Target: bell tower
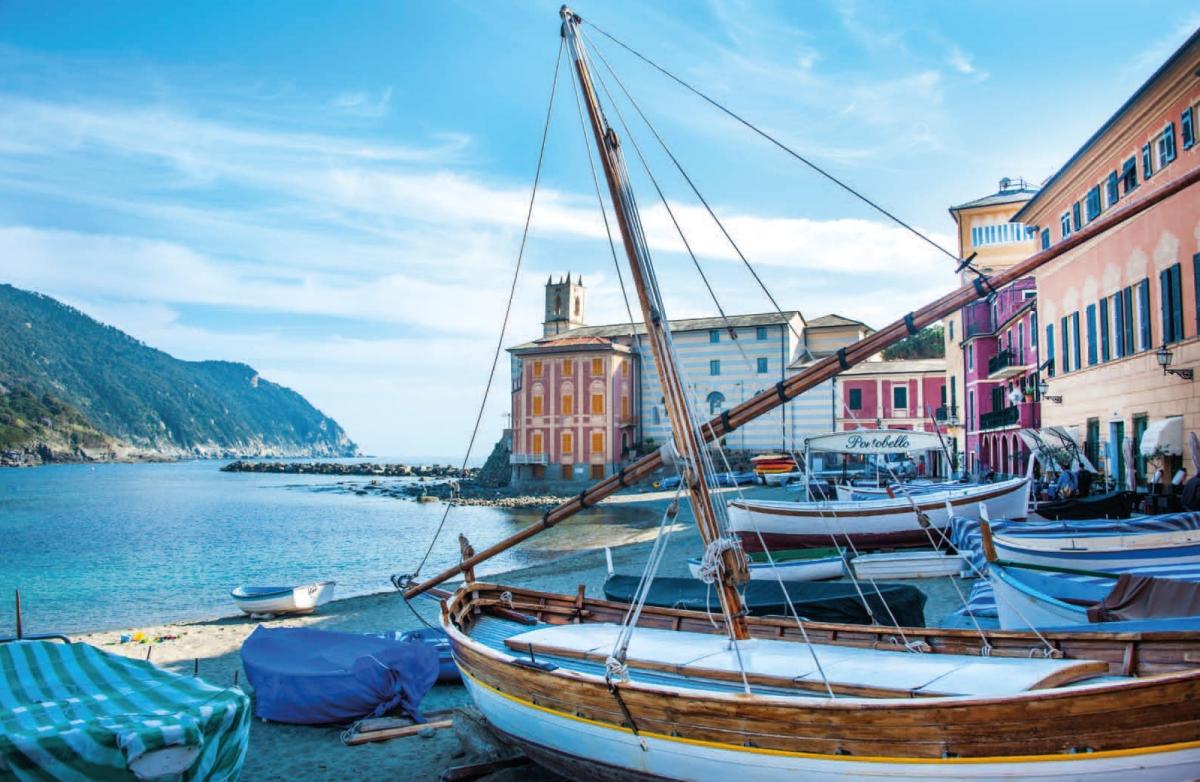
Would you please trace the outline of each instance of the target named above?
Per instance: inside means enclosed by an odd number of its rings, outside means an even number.
[[[584,325],[584,307],[585,289],[580,275],[577,282],[572,280],[569,272],[564,280],[561,276],[559,282],[554,282],[551,275],[545,286],[545,305],[544,336],[556,335]]]

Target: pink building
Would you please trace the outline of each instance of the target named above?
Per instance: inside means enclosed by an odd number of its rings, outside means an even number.
[[[513,483],[518,484],[549,479],[587,481],[605,478],[618,468],[637,439],[636,401],[633,397],[638,385],[636,360],[630,347],[602,337],[564,337],[510,350],[513,356],[512,437]]]
[[[1200,360],[1200,186],[1194,185],[1167,198],[1118,227],[1062,255],[1036,271],[1041,349],[1049,391],[1042,408],[1044,426],[1065,426],[1084,445],[1092,461],[1118,486],[1128,487],[1131,472],[1139,485],[1161,468],[1167,476],[1191,464],[1182,454],[1187,434],[1200,431],[1200,390],[1193,379]],[[1054,245],[1109,213],[1129,207],[1200,166],[1200,33],[1196,32],[1094,133],[1013,219],[1037,227],[1041,248]],[[1136,463],[1126,463],[1131,452]]]
[[[1027,467],[1028,451],[1015,432],[1022,428],[1040,428],[1040,410],[1037,391],[1039,358],[1035,279],[1028,277],[1016,281],[998,292],[992,299],[974,302],[963,309],[961,347],[963,353],[966,451],[965,469],[969,472],[995,471],[1004,474],[1019,474]]]
[[[927,431],[932,432],[939,410],[946,407],[946,364],[944,359],[907,359],[888,361],[866,361],[838,375],[839,406],[836,421],[837,429],[876,428]],[[931,459],[926,467],[930,474],[937,474],[938,459]]]

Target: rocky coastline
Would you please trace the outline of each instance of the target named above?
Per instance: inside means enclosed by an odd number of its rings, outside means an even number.
[[[222,467],[222,472],[236,472],[285,474],[341,475],[352,476],[440,478],[473,478],[478,472],[477,468],[462,469],[449,465],[412,465],[404,464],[317,462],[238,460]]]
[[[362,496],[378,496],[417,502],[448,502],[453,498],[455,505],[490,507],[512,509],[552,507],[571,497],[576,496],[577,492],[559,494],[548,491],[530,493],[507,487],[496,487],[484,486],[471,479],[428,479],[422,478],[415,481],[385,481],[376,479],[366,482],[339,482],[333,486],[311,487],[315,490],[347,493]]]

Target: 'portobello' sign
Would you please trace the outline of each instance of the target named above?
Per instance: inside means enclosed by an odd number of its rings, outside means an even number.
[[[807,438],[807,449],[814,451],[825,451],[858,454],[882,454],[904,452],[908,453],[939,449],[941,445],[936,433],[902,430],[860,430],[833,433]]]

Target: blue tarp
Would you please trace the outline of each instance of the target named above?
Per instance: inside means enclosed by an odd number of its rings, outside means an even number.
[[[260,626],[244,642],[240,655],[255,696],[254,714],[262,719],[295,724],[318,724],[347,722],[369,716],[381,716],[399,706],[417,722],[424,721],[418,708],[422,699],[439,677],[439,661],[436,649],[429,644],[305,628],[268,628]]]

